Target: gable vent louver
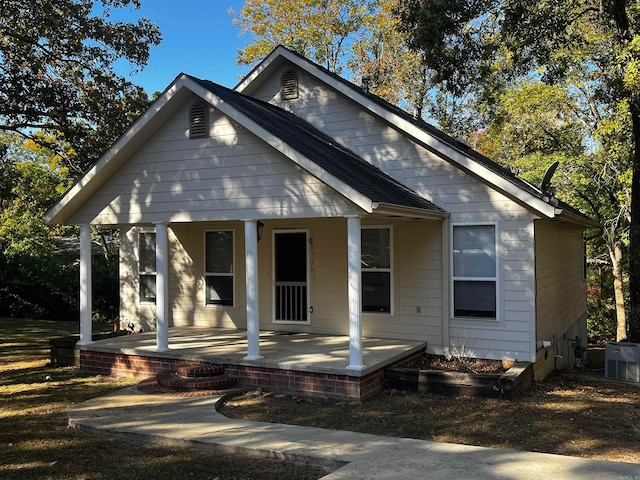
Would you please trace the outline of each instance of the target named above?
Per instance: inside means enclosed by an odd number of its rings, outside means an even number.
[[[202,102],[197,102],[191,107],[189,117],[189,138],[198,138],[207,136],[207,127],[208,123],[207,114],[208,113],[206,105]]]
[[[285,100],[298,99],[298,81],[297,74],[292,70],[287,70],[282,74],[281,81],[281,99]]]

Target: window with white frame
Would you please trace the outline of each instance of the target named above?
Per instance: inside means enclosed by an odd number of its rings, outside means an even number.
[[[144,230],[139,232],[138,237],[138,251],[139,291],[141,302],[156,302],[156,233],[152,230]]]
[[[392,297],[392,282],[391,227],[366,227],[361,230],[361,264],[362,286],[362,312],[372,312],[391,313],[392,307],[391,301]]]
[[[205,248],[206,254],[205,269],[206,291],[206,305],[214,305],[233,306],[234,302],[234,236],[232,230],[221,230],[219,231],[209,231],[205,233]]]
[[[468,224],[466,225],[454,225],[452,234],[453,278],[453,313],[455,318],[466,318],[497,319],[497,274],[498,270],[497,241],[497,226],[493,224]]]

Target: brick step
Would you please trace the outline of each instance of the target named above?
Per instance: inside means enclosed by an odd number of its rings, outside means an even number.
[[[182,361],[176,365],[176,374],[182,377],[194,378],[195,377],[212,377],[224,374],[224,367],[221,365],[215,365],[206,363]]]
[[[216,395],[235,396],[244,393],[244,389],[238,387],[234,388],[228,388],[208,390],[178,391],[160,387],[155,376],[141,381],[137,385],[137,389],[142,392],[148,394],[158,394],[166,396],[179,397],[198,397]]]
[[[187,377],[178,375],[174,372],[161,372],[156,375],[156,380],[159,387],[168,390],[180,392],[186,392],[204,390],[222,390],[235,387],[237,383],[236,379],[231,378],[221,374],[207,377]]]

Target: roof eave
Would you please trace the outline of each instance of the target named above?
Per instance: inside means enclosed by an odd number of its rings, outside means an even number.
[[[445,211],[437,211],[424,209],[416,207],[411,207],[381,202],[375,202],[373,205],[373,211],[372,213],[381,215],[399,217],[405,217],[419,219],[433,219],[440,220],[444,218],[447,218],[451,215]]]
[[[577,213],[571,211],[567,209],[556,209],[556,214],[555,219],[560,221],[577,225],[587,228],[602,229],[603,227],[600,223],[584,215]]]

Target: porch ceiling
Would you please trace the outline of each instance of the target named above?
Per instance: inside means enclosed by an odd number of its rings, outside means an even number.
[[[357,376],[364,376],[414,352],[424,349],[427,342],[370,338],[363,338],[363,357],[366,368],[361,371],[349,370],[345,368],[349,363],[349,337],[298,333],[290,333],[266,331],[260,333],[260,354],[265,358],[249,361],[243,359],[247,354],[247,335],[245,330],[221,329],[206,327],[171,327],[169,331],[169,352],[156,353],[156,333],[152,332],[111,338],[78,347],[83,350],[117,353],[127,355],[138,355],[254,366],[269,368]]]

